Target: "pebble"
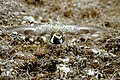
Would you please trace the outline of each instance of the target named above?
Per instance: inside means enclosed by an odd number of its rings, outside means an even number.
[[[18,32],[13,32],[9,35],[13,36],[13,37],[18,35]]]
[[[31,16],[24,16],[23,19],[27,21],[34,22],[35,22],[35,19]]]

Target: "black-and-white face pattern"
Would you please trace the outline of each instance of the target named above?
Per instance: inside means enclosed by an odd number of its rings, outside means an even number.
[[[50,41],[51,43],[56,44],[60,44],[64,42],[63,37],[63,35],[59,33],[54,33],[51,38]]]

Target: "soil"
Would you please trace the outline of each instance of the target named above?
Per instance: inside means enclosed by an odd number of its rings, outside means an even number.
[[[120,4],[120,0],[0,0],[0,80],[120,80]],[[23,34],[19,33],[20,29],[22,31],[25,27],[29,29],[31,25],[35,27],[37,26],[41,26],[41,24],[55,24],[62,24],[62,29],[67,25],[77,25],[86,27],[90,26],[96,26],[106,31],[97,34],[98,30],[91,33],[91,30],[86,30],[79,34],[73,33],[62,34],[62,32],[60,32],[63,37],[63,43],[59,44],[54,44],[49,41],[54,33],[49,33],[37,35],[33,34],[32,30],[26,30]],[[15,30],[19,28],[19,31]]]

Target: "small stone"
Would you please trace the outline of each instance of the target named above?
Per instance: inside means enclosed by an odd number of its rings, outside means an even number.
[[[20,37],[20,39],[25,40],[26,37],[23,35],[19,35]]]
[[[45,43],[47,40],[45,36],[41,36],[42,39]]]
[[[4,7],[3,9],[0,5],[0,12],[4,12]]]
[[[35,19],[31,16],[24,16],[23,19],[27,21],[34,22],[35,22]]]
[[[18,35],[18,32],[13,32],[9,35],[12,36],[13,36],[13,37]]]
[[[0,37],[2,35],[2,31],[0,31]]]
[[[32,38],[28,39],[32,42],[35,40]]]

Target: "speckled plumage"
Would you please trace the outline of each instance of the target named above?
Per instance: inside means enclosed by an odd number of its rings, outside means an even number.
[[[17,32],[27,34],[25,33],[30,33],[38,35],[45,34],[50,34],[54,32],[61,32],[63,34],[67,34],[71,33],[69,34],[73,33],[71,34],[87,33],[95,33],[93,32],[101,33],[106,31],[106,30],[99,27],[89,26],[79,26],[77,25],[63,24],[51,23],[53,24],[44,23],[46,24],[42,24],[37,26],[29,26],[31,27],[27,26],[21,27],[10,29],[8,29],[8,32]]]

